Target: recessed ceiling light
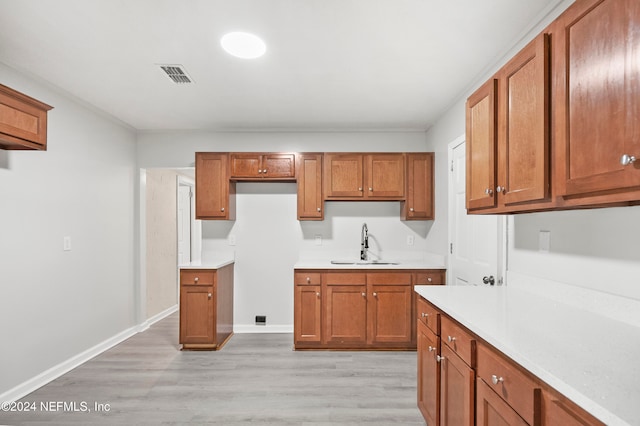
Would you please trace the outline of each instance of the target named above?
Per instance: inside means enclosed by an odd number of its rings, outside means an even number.
[[[253,59],[262,56],[266,50],[266,45],[263,40],[253,34],[242,32],[232,32],[224,35],[221,40],[221,45],[225,51],[234,56],[245,59]]]

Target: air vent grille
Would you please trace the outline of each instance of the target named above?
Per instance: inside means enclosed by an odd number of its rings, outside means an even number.
[[[179,84],[192,83],[193,81],[181,65],[160,65],[160,67],[173,82]]]

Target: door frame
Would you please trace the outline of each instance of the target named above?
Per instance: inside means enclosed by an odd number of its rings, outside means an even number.
[[[454,195],[453,179],[451,179],[453,155],[454,148],[466,142],[466,135],[464,134],[456,138],[447,145],[447,161],[446,165],[447,187],[448,209],[448,231],[446,252],[447,266],[447,277],[446,281],[449,285],[453,282],[452,265],[450,248],[453,241],[453,234],[455,218],[454,205],[453,199]],[[498,231],[497,256],[497,271],[499,275],[496,279],[496,285],[506,285],[506,273],[508,266],[507,250],[508,246],[508,223],[510,216],[498,215],[498,222],[497,227]]]

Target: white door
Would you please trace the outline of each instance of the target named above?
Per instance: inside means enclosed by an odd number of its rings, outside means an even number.
[[[185,185],[179,183],[178,188],[177,219],[178,259],[178,264],[182,265],[190,263],[192,259],[191,252],[191,219],[192,193],[191,186]]]
[[[495,215],[468,215],[465,206],[466,177],[465,152],[465,142],[463,136],[449,145],[449,255],[449,283],[455,285],[489,285],[492,280],[496,285],[502,283],[501,262],[499,251],[499,243],[502,239],[501,228],[502,219]]]

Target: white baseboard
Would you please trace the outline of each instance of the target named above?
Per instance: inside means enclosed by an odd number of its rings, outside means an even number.
[[[142,332],[148,329],[150,326],[176,312],[180,307],[176,304],[153,316],[137,326],[137,331]]]
[[[178,310],[178,305],[174,305],[148,319],[141,324],[131,327],[71,358],[53,367],[9,390],[0,395],[0,402],[9,402],[16,401],[34,391],[56,379],[100,354],[106,351],[136,334],[145,330],[155,323],[170,315]]]
[[[293,325],[288,324],[280,325],[261,325],[247,324],[243,325],[235,324],[233,328],[234,332],[239,334],[246,333],[293,333]]]

